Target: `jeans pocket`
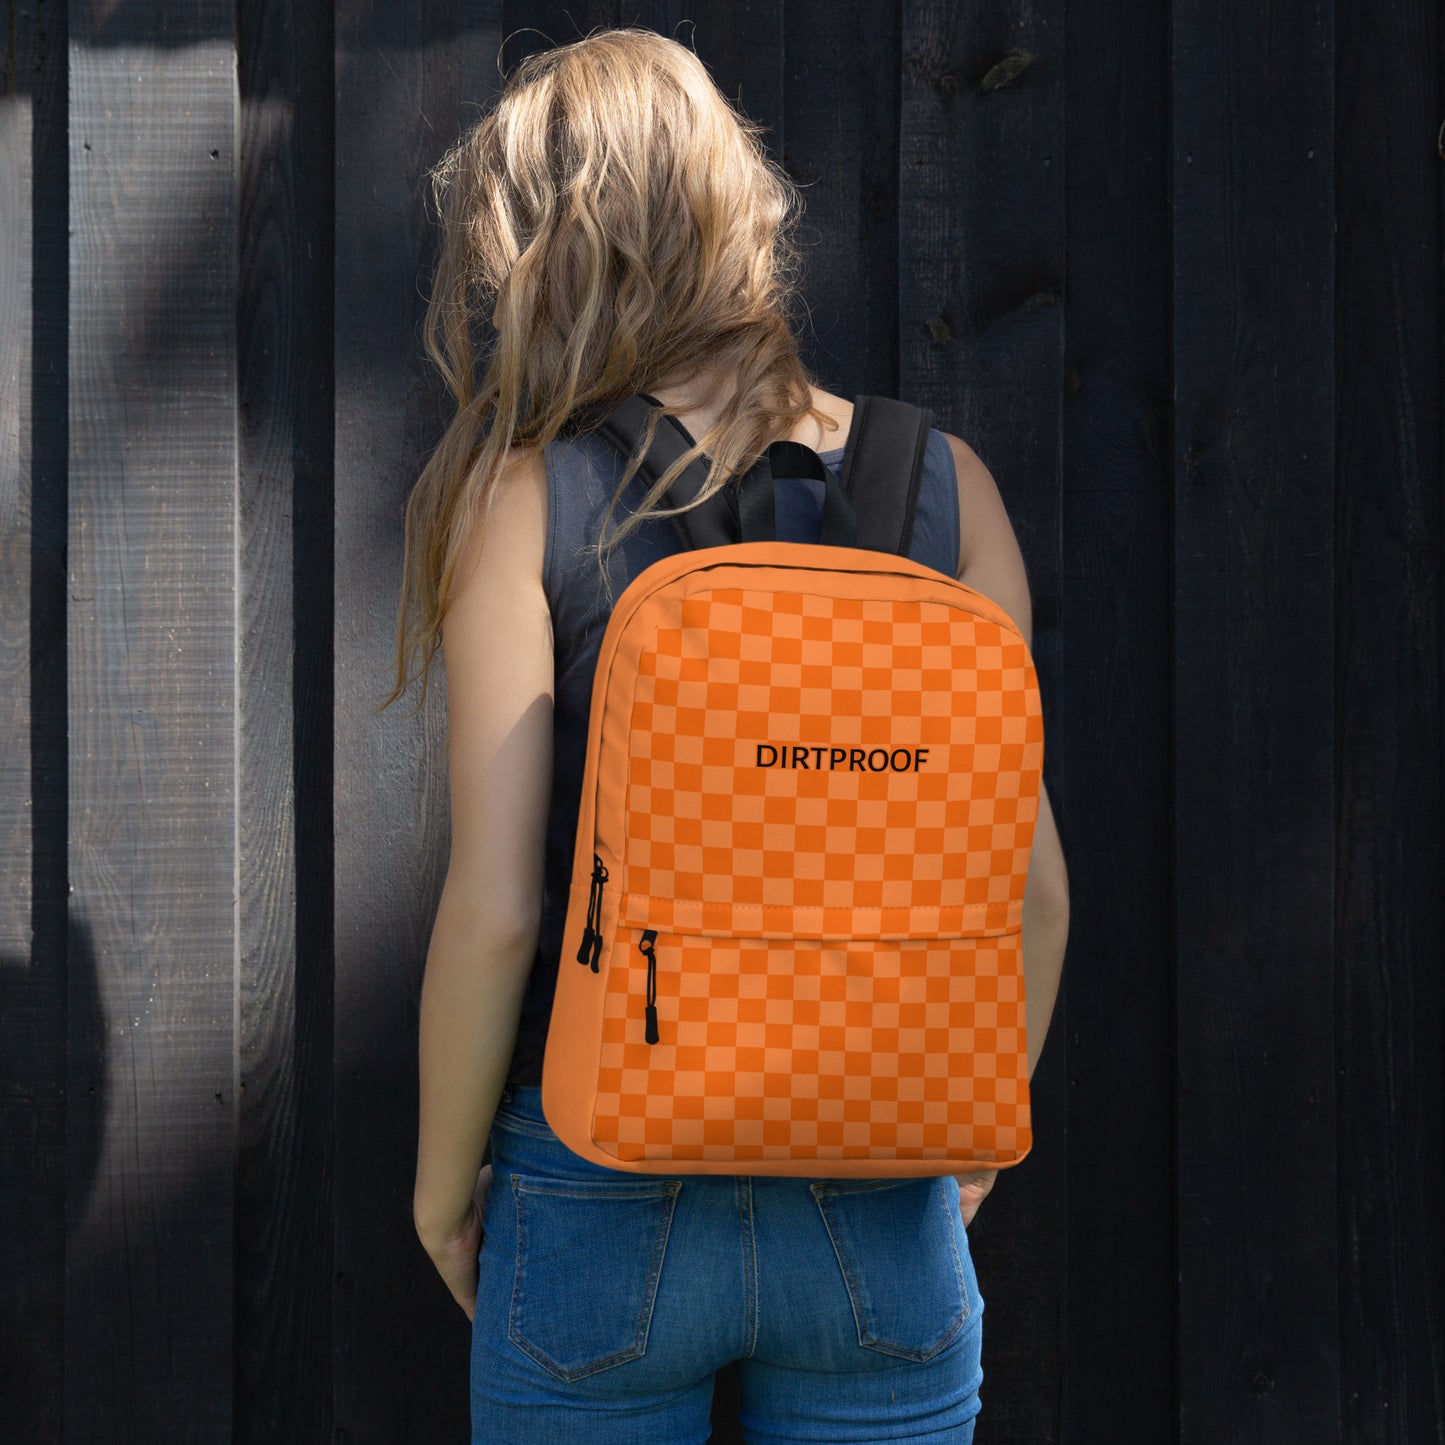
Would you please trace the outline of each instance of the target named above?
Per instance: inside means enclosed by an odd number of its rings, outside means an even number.
[[[683,1181],[672,1179],[571,1180],[512,1175],[517,1225],[516,1266],[509,1325],[510,1340],[556,1377],[569,1382],[643,1356],[675,1206]]]
[[[851,1302],[861,1347],[912,1361],[924,1361],[939,1353],[957,1337],[970,1316],[972,1308],[957,1240],[963,1224],[950,1200],[945,1177],[934,1178],[815,1182],[810,1188],[829,1235]]]

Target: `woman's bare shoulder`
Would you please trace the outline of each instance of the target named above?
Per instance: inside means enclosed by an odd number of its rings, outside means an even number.
[[[547,521],[548,492],[544,450],[512,446],[503,459],[491,488],[488,505],[460,546],[453,595],[458,596],[476,580],[478,568],[484,564],[494,572],[500,569],[515,580],[541,585]]]

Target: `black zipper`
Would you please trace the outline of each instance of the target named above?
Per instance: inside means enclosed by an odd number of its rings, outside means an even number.
[[[594,974],[599,972],[599,962],[602,939],[600,931],[602,908],[602,887],[610,876],[599,855],[595,853],[585,930],[576,958],[580,964],[589,965]]]
[[[645,929],[642,934],[638,946],[641,952],[646,956],[648,963],[646,1006],[645,1010],[646,1024],[646,1041],[650,1044],[656,1044],[659,1040],[656,1001],[656,967],[655,944],[657,933],[655,929]]]

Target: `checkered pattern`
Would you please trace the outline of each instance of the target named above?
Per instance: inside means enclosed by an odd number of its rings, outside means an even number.
[[[679,625],[657,629],[656,646],[640,658],[630,730],[625,889],[629,894],[741,904],[869,908],[1004,904],[1023,890],[1037,809],[1037,771],[1042,761],[1042,725],[1035,695],[1027,689],[1028,654],[1021,637],[988,620],[947,604],[730,590],[679,599]],[[759,743],[890,750],[928,747],[927,760],[916,773],[757,767]]]
[[[609,971],[593,1138],[621,1161],[654,1158],[721,1160],[896,1158],[1008,1161],[1027,1147],[1029,1129],[1024,1004],[1018,933],[978,939],[795,943],[660,933],[655,942],[660,1043],[645,1043],[646,962],[634,927],[618,940]]]
[[[1008,1161],[1027,1148],[1029,1127],[1020,932],[1022,899],[1037,812],[1044,737],[1036,682],[1023,638],[993,619],[949,602],[726,587],[673,596],[637,666],[629,724],[622,906],[609,954],[593,1140],[617,1159],[958,1158]],[[856,750],[929,750],[917,770],[758,766],[758,745]],[[646,958],[636,946],[644,923],[656,929],[659,1044],[644,1042]]]

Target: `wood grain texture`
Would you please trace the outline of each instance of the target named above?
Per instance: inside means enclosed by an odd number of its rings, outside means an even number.
[[[1060,604],[1061,700],[1047,743],[1068,771],[1068,808],[1059,819],[1072,897],[1065,989],[1051,1032],[1067,1017],[1067,1029],[1045,1045],[1067,1053],[1066,1352],[1060,1437],[1063,1441],[1170,1441],[1176,1434],[1174,1084],[1170,802],[1173,784],[1170,593],[1173,550],[1169,459],[1170,392],[1168,175],[1168,13],[1145,1],[1098,11],[1067,10],[1066,188],[1068,245]]]
[[[433,260],[435,234],[426,203],[428,171],[496,87],[503,14],[496,2],[398,8],[377,0],[349,0],[336,11],[335,496],[335,1153],[334,1428],[355,1445],[466,1438],[467,1324],[415,1237],[411,1208],[416,1159],[418,1006],[425,954],[445,869],[449,814],[444,748],[445,676],[436,669],[425,708],[411,717],[421,686],[378,718],[371,715],[390,682],[406,498],[447,416],[441,387],[420,347],[420,328]]]
[[[175,3],[115,15],[106,46],[95,45],[81,6],[70,39],[70,389],[68,693],[70,716],[70,940],[65,1392],[65,1437],[113,1442],[228,1438],[231,1428],[233,1190],[235,1154],[236,751],[235,60],[226,6]]]
[[[26,26],[24,45],[5,68],[0,96],[0,191],[8,200],[0,212],[0,594],[7,602],[0,616],[0,766],[0,849],[9,865],[0,870],[0,968],[10,959],[18,966],[29,956],[32,873],[29,807],[30,803],[30,594],[32,350],[31,333],[34,111],[32,97],[14,87],[13,72],[32,69],[33,27]]]
[[[66,213],[65,18],[11,4],[0,88],[0,591],[0,716],[0,1051],[0,1218],[25,1224],[4,1231],[0,1249],[0,1438],[20,1444],[60,1436],[63,1403],[65,1216],[65,918],[66,782],[64,521],[66,426]]]
[[[523,55],[613,24],[642,24],[691,44],[805,191],[803,355],[830,391],[901,394],[976,447],[998,480],[1028,563],[1049,743],[1045,767],[1073,884],[1070,959],[1034,1090],[1035,1154],[1001,1179],[969,1230],[986,1305],[980,1440],[1445,1445],[1445,1071],[1442,1067],[1442,307],[1438,65],[1443,17],[1428,5],[993,9],[941,0],[829,7],[816,0],[429,0],[423,5],[12,0],[0,73],[0,1170],[0,1293],[0,1440],[456,1442],[468,1438],[468,1329],[413,1235],[418,996],[447,847],[443,672],[421,714],[370,712],[389,684],[405,498],[449,411],[419,338],[436,237],[425,172]],[[740,1442],[738,1370],[724,1364],[715,1384],[713,1441]]]
[[[238,813],[240,880],[237,1047],[238,1125],[235,1443],[331,1438],[333,984],[331,773],[333,445],[332,317],[333,35],[329,8],[287,2],[240,6],[237,33],[240,102],[237,336],[239,447]]]
[[[966,440],[990,466],[1026,559],[1033,609],[1033,655],[1039,672],[1047,737],[1058,737],[1063,719],[1061,635],[1059,625],[1063,371],[1064,171],[1063,5],[1036,6],[1017,14],[980,5],[911,0],[903,8],[899,203],[900,235],[898,316],[901,396],[933,408],[936,425]],[[986,1310],[982,1431],[994,1439],[1042,1441],[1059,1438],[1060,1382],[1064,1360],[1067,998],[1061,989],[1048,1038],[1029,1087],[1036,1144],[1028,1161],[1000,1177],[968,1230]],[[1063,833],[1069,811],[1063,751],[1045,749],[1045,782]]]
[[[859,394],[899,396],[899,148],[900,10],[894,6],[846,7],[814,0],[789,0],[784,9],[784,90],[780,161],[802,191],[805,210],[798,237],[804,260],[800,337],[804,356],[826,389],[851,401]],[[839,433],[830,444],[841,446],[846,438]]]
[[[1337,445],[1334,521],[1337,836],[1335,844],[1336,1060],[1341,1437],[1374,1445],[1441,1445],[1445,1440],[1445,1152],[1442,1077],[1442,877],[1442,590],[1445,586],[1442,516],[1442,235],[1441,158],[1432,145],[1401,142],[1438,133],[1445,16],[1438,6],[1380,6],[1349,0],[1336,7]]]
[[[596,29],[636,23],[637,0],[505,0],[502,4],[503,67],[508,75],[527,55],[574,42]]]
[[[1275,1440],[1341,1441],[1338,1192],[1336,817],[1334,306],[1333,74],[1336,62],[1331,7],[1230,8],[1179,0],[1172,9],[1172,177],[1175,427],[1174,647],[1179,1426],[1184,1445]]]
[[[10,202],[0,214],[0,546],[0,566],[8,595],[28,590],[28,560],[23,557],[29,524],[28,421],[30,402],[30,238],[32,227],[32,108],[29,96],[0,89],[0,181]],[[22,651],[15,646],[24,614],[9,610],[0,637],[0,675],[9,686],[13,706],[25,707],[24,691],[17,696],[13,685]],[[13,945],[7,931],[15,915],[12,890],[26,886],[25,879],[6,878],[0,898],[0,949]],[[9,756],[1,754],[0,785],[7,789],[0,797],[8,797]],[[8,816],[13,806],[0,802]]]

